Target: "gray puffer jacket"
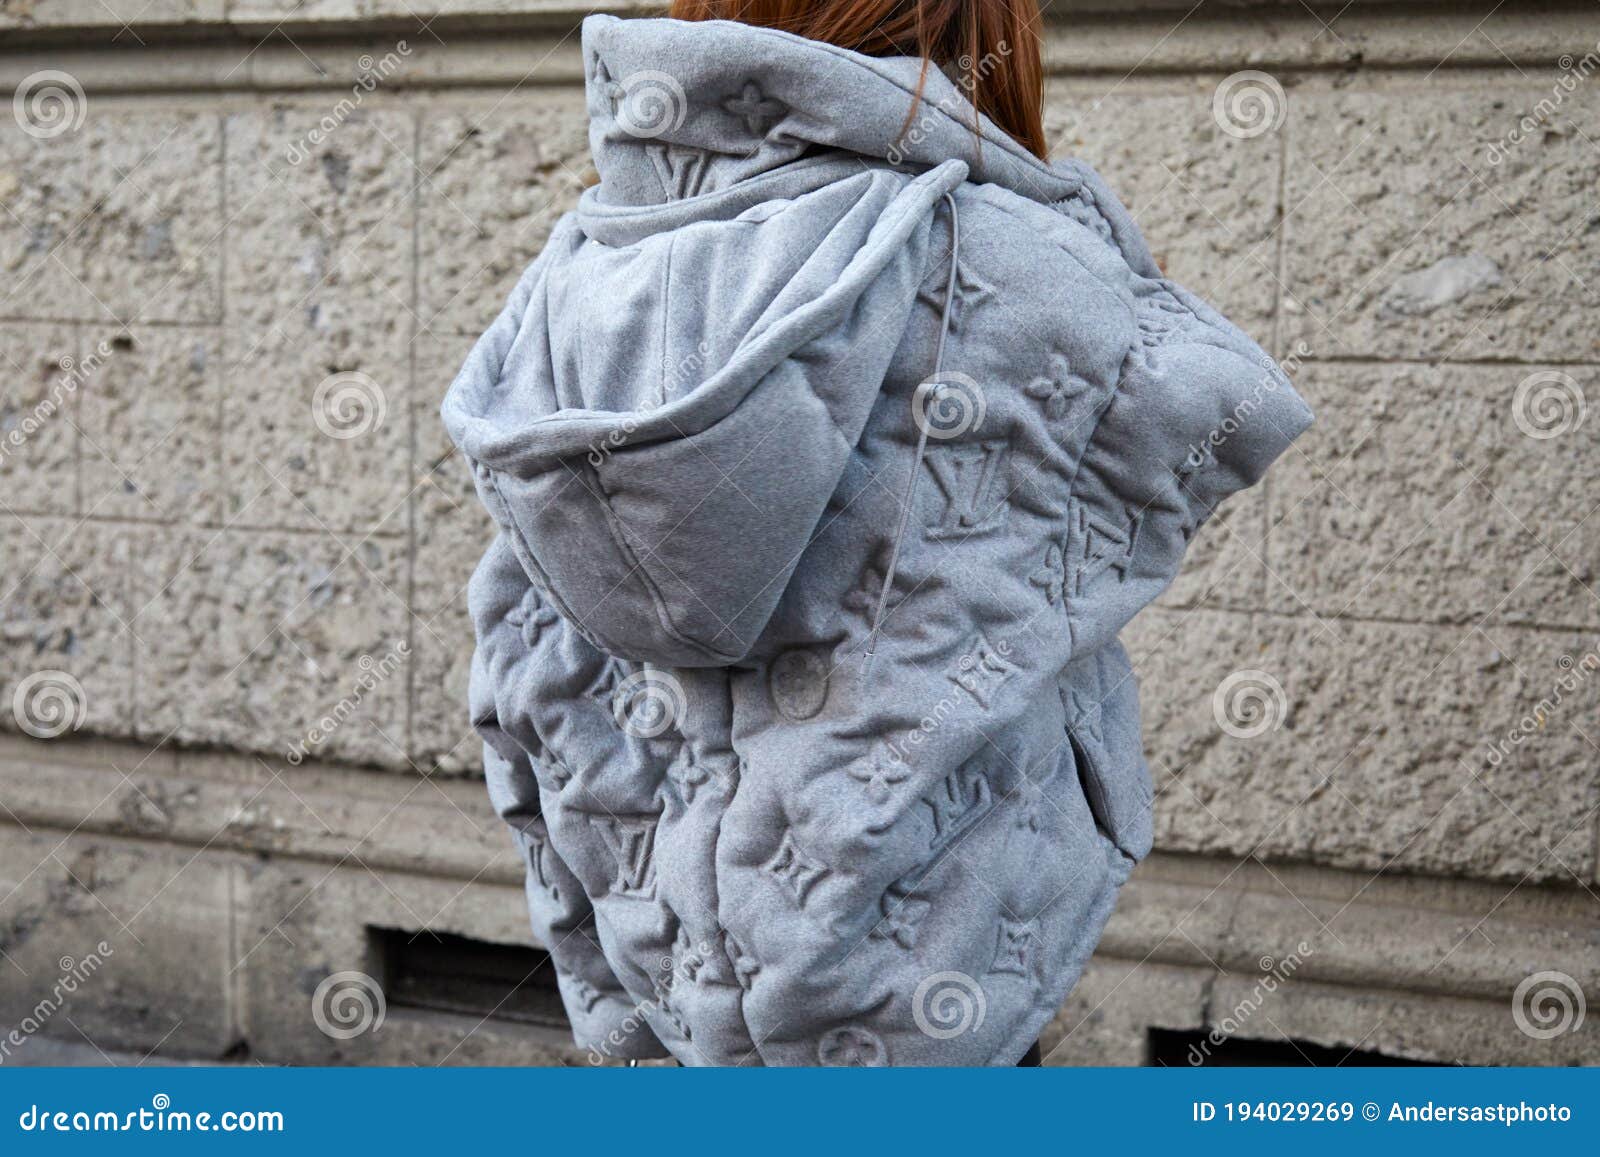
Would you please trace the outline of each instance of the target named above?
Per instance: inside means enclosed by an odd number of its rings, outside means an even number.
[[[1222,498],[1253,483],[1311,419],[1278,367],[1241,332],[1161,274],[1129,216],[1092,171],[1073,160],[1046,167],[974,112],[937,72],[908,125],[918,61],[872,58],[746,25],[594,17],[583,24],[591,148],[601,180],[560,223],[448,391],[442,414],[499,529],[469,589],[478,640],[470,696],[493,798],[525,854],[533,925],[551,953],[577,1041],[599,1058],[674,1055],[688,1064],[1014,1064],[1061,1004],[1096,943],[1121,884],[1151,844],[1151,786],[1141,752],[1136,690],[1117,631],[1172,580],[1189,539]]]

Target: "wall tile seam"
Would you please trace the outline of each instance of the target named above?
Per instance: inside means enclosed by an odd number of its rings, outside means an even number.
[[[1427,370],[1452,368],[1517,369],[1556,368],[1600,372],[1600,359],[1511,357],[1459,357],[1436,358],[1376,353],[1341,353],[1324,355],[1308,354],[1299,359],[1301,366],[1348,367],[1353,369],[1396,368]],[[49,325],[67,327],[118,329],[125,327],[108,319],[41,315],[0,315],[0,327]],[[196,320],[151,319],[134,322],[134,329],[219,331],[227,327],[224,320]],[[424,334],[419,334],[416,341],[426,337],[441,340],[456,338],[475,340],[483,330],[432,327]],[[1281,359],[1285,351],[1275,336],[1271,339]],[[484,328],[493,320],[493,313],[485,313]],[[1284,276],[1279,295],[1288,286],[1289,279]],[[1271,324],[1277,326],[1281,320],[1275,315]]]
[[[1395,852],[1373,849],[1317,853],[1303,849],[1274,855],[1269,862],[1275,867],[1288,870],[1323,870],[1343,874],[1363,874],[1374,880],[1400,878],[1416,880],[1450,880],[1488,886],[1511,886],[1512,892],[1525,887],[1589,892],[1591,882],[1578,871],[1564,865],[1546,866],[1549,856],[1531,868],[1520,867],[1485,870],[1466,862],[1441,867],[1436,853],[1416,852],[1410,843]],[[1221,841],[1166,843],[1158,836],[1153,850],[1169,856],[1201,856],[1228,858],[1252,857],[1261,840],[1253,840],[1230,847]],[[1414,862],[1417,855],[1431,856],[1420,864]],[[1565,837],[1569,839],[1579,830],[1575,828]],[[1158,787],[1157,797],[1164,794]]]
[[[1303,82],[1330,81],[1316,93],[1335,96],[1366,92],[1427,91],[1441,94],[1482,92],[1486,78],[1503,77],[1542,91],[1523,66],[1548,69],[1552,62],[1547,54],[1529,52],[1470,59],[1428,57],[1397,59],[1365,58],[1355,67],[1349,59],[1318,61],[1248,55],[1199,63],[1192,60],[1153,63],[1130,53],[1131,65],[1115,60],[1102,68],[1046,62],[1045,79],[1071,85],[1116,79],[1118,90],[1151,96],[1181,94],[1187,82],[1220,80],[1243,68],[1269,71],[1293,92]],[[329,70],[322,76],[279,81],[260,79],[255,54],[241,66],[247,76],[233,83],[217,83],[212,67],[195,66],[195,78],[181,77],[183,51],[215,49],[216,43],[187,41],[172,47],[178,55],[159,71],[152,66],[149,81],[129,80],[127,64],[120,61],[113,79],[102,83],[84,62],[118,58],[121,49],[86,50],[74,75],[90,98],[135,102],[160,110],[162,101],[222,96],[245,109],[262,100],[289,101],[348,90],[356,75]],[[441,92],[482,100],[504,97],[508,90],[582,89],[582,71],[558,63],[540,77],[512,67],[501,76],[485,78],[481,64],[459,78],[437,73],[424,80],[391,79],[366,99],[371,106],[435,104]],[[51,55],[49,48],[0,52],[0,88],[12,72],[36,71],[33,61]],[[371,34],[349,34],[316,41],[315,49],[323,52],[372,49]],[[1351,77],[1398,81],[1398,86],[1364,90],[1348,84]],[[526,37],[512,40],[533,50],[559,38]],[[441,50],[441,56],[477,56],[470,45]],[[1573,44],[1574,50],[1592,48],[1593,44]],[[1145,80],[1153,86],[1142,92]]]
[[[427,177],[422,171],[423,117],[415,113],[412,118],[411,240],[409,297],[410,335],[407,345],[407,381],[406,400],[407,457],[405,472],[407,482],[406,541],[404,568],[407,652],[410,657],[405,668],[404,751],[407,761],[420,772],[416,761],[421,754],[416,741],[419,689],[415,662],[417,616],[416,572],[418,549],[418,494],[420,487],[418,472],[419,439],[417,426],[419,394],[417,349],[420,338],[420,274],[422,223],[422,186]]]
[[[1318,994],[1375,991],[1394,996],[1467,1002],[1504,1009],[1513,984],[1520,976],[1507,978],[1503,988],[1497,980],[1472,982],[1458,979],[1433,986],[1422,982],[1416,970],[1388,967],[1384,956],[1374,956],[1371,969],[1345,967],[1318,972],[1314,963],[1294,972],[1290,980],[1277,990],[1282,995],[1299,985],[1318,989]],[[1210,1013],[1216,984],[1229,978],[1247,983],[1254,979],[1260,953],[1266,941],[1244,941],[1234,950],[1211,959],[1167,947],[1171,936],[1152,942],[1149,952],[1136,955],[1121,943],[1115,951],[1097,950],[1094,956],[1102,962],[1140,967],[1150,964],[1185,968],[1204,973],[1201,1005]],[[1534,959],[1524,959],[1518,968],[1534,965]]]
[[[1449,53],[1451,30],[1472,27],[1477,13],[1441,12],[1438,4],[1355,3],[1343,6],[1342,48],[1320,39],[1330,25],[1291,0],[1214,8],[1190,20],[1184,5],[1045,6],[1042,32],[1047,48],[1073,47],[1073,41],[1123,40],[1149,46],[1139,35],[1154,30],[1171,35],[1176,17],[1194,39],[1230,44],[1215,54],[1229,61],[1291,51],[1309,66],[1331,69],[1412,61],[1419,52],[1418,24],[1433,24],[1446,30],[1434,33],[1437,57],[1471,68],[1485,61],[1495,65],[1535,51],[1526,44],[1460,43]],[[562,43],[591,12],[610,10],[632,18],[660,11],[660,4],[618,5],[569,4],[532,11],[470,3],[438,11],[428,18],[409,10],[295,20],[290,12],[241,18],[124,21],[118,18],[38,23],[0,19],[0,30],[11,34],[17,53],[80,45],[93,34],[118,34],[88,50],[127,53],[129,45],[119,34],[130,29],[159,49],[191,45],[247,49],[262,47],[264,34],[302,35],[317,45],[345,40],[366,42],[425,31],[485,44],[512,39],[537,39]],[[1563,32],[1586,28],[1593,9],[1576,0],[1548,0],[1524,7],[1502,23],[1541,24]],[[1247,29],[1258,33],[1248,48],[1231,47],[1232,35]],[[1096,64],[1079,66],[1109,71],[1115,64]],[[1263,19],[1270,23],[1261,37]]]
[[[329,529],[318,526],[279,524],[241,524],[209,519],[182,520],[94,514],[81,516],[43,508],[13,506],[7,512],[21,519],[46,524],[70,523],[75,526],[89,524],[113,529],[136,530],[141,529],[196,530],[263,537],[278,535],[337,538],[338,534],[361,534],[363,539],[397,544],[406,540],[406,531],[370,529],[364,524],[339,525]]]
[[[250,867],[261,863],[323,865],[359,877],[378,872],[412,879],[449,884],[482,885],[519,891],[525,884],[525,870],[508,845],[504,854],[474,869],[464,864],[432,868],[395,855],[360,851],[361,841],[345,851],[301,851],[291,852],[227,835],[227,829],[206,838],[134,832],[86,820],[69,827],[53,817],[49,822],[24,814],[25,825],[0,815],[0,832],[14,830],[60,837],[62,841],[81,840],[128,851],[152,848],[195,850],[195,858],[212,857],[224,861],[224,866]]]
[[[1293,120],[1286,115],[1277,135],[1277,177],[1274,192],[1273,218],[1277,229],[1270,345],[1275,360],[1281,367],[1285,358],[1285,300],[1289,293],[1287,250],[1292,214],[1288,206],[1288,174],[1292,161],[1293,139]],[[1275,484],[1273,472],[1269,471],[1261,481],[1259,557],[1257,563],[1259,569],[1257,603],[1264,607],[1272,602],[1271,532]]]
[[[1239,879],[1228,887],[1253,901],[1282,901],[1286,894],[1307,905],[1333,905],[1452,919],[1464,916],[1482,917],[1484,905],[1506,907],[1505,881],[1434,872],[1399,871],[1375,873],[1370,869],[1354,869],[1315,861],[1203,851],[1159,849],[1138,868],[1134,880],[1179,891],[1217,891],[1220,885],[1206,871]],[[1566,884],[1530,883],[1524,888],[1541,904],[1574,904],[1586,912],[1594,908],[1594,898],[1582,883]],[[1536,918],[1513,910],[1501,916],[1504,921],[1570,929],[1572,913],[1564,910]],[[1430,891],[1458,897],[1453,902],[1427,898]],[[1254,858],[1255,870],[1239,872],[1239,866]],[[1476,894],[1474,899],[1462,898],[1465,893]],[[1592,913],[1600,922],[1600,908]]]
[[[127,323],[102,317],[68,316],[39,315],[0,315],[0,326],[17,325],[40,325],[79,326],[89,329],[102,328],[108,331],[119,331],[129,327]],[[164,319],[148,319],[135,322],[139,328],[212,331],[222,328],[225,323],[219,318],[204,320]]]
[[[1310,622],[1315,623],[1326,621],[1381,626],[1393,626],[1437,630],[1458,629],[1470,631],[1487,621],[1498,627],[1549,634],[1575,634],[1586,635],[1600,633],[1600,621],[1589,623],[1531,622],[1501,617],[1487,618],[1481,615],[1467,616],[1459,620],[1411,618],[1401,616],[1363,615],[1330,612],[1324,613],[1317,607],[1308,603],[1306,610],[1288,611],[1271,606],[1252,606],[1222,603],[1202,606],[1181,606],[1157,602],[1149,609],[1166,616],[1199,616],[1209,614],[1222,614],[1239,617],[1257,616],[1265,620]],[[1276,533],[1280,522],[1269,533]]]

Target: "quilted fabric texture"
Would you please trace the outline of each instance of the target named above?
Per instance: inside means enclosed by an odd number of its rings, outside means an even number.
[[[551,951],[578,1042],[599,1057],[676,1056],[686,1064],[1014,1064],[1058,1008],[1100,936],[1120,885],[1151,843],[1150,783],[1141,753],[1136,691],[1118,630],[1172,580],[1188,542],[1221,499],[1253,483],[1311,419],[1286,379],[1255,343],[1160,273],[1132,221],[1095,174],[1076,161],[1044,166],[976,114],[937,72],[908,125],[918,61],[871,58],[745,25],[594,17],[583,24],[591,142],[601,181],[559,225],[449,389],[442,414],[499,529],[468,592],[478,638],[469,709],[483,737],[491,796],[525,854],[533,928]]]

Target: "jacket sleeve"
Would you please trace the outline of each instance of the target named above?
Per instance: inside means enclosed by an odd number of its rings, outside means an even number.
[[[1075,654],[1103,645],[1173,581],[1192,538],[1223,499],[1254,484],[1313,419],[1282,369],[1252,340],[1193,295],[1166,278],[1131,274],[1136,331],[1118,382],[1087,443],[1072,487],[1068,553],[1071,566],[1069,600]]]
[[[484,741],[485,773],[491,802],[510,830],[525,867],[527,900],[533,931],[549,952],[577,1044],[605,1058],[644,1059],[667,1055],[609,966],[599,946],[593,907],[578,878],[552,845],[541,802],[540,771],[550,774],[554,758],[542,743],[526,710],[518,710],[513,702],[521,682],[510,673],[531,661],[529,636],[555,624],[554,615],[539,604],[536,593],[502,534],[488,549],[469,583],[468,599],[477,639],[469,686],[470,721]]]

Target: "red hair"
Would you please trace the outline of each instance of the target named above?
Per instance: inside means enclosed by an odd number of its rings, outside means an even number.
[[[872,56],[907,55],[923,59],[924,77],[930,64],[949,71],[972,105],[1037,157],[1049,159],[1042,121],[1043,77],[1038,0],[671,0],[669,16],[685,21],[726,20],[776,29]],[[921,99],[923,82],[920,78],[915,100]],[[915,101],[907,120],[908,128],[915,115]]]

